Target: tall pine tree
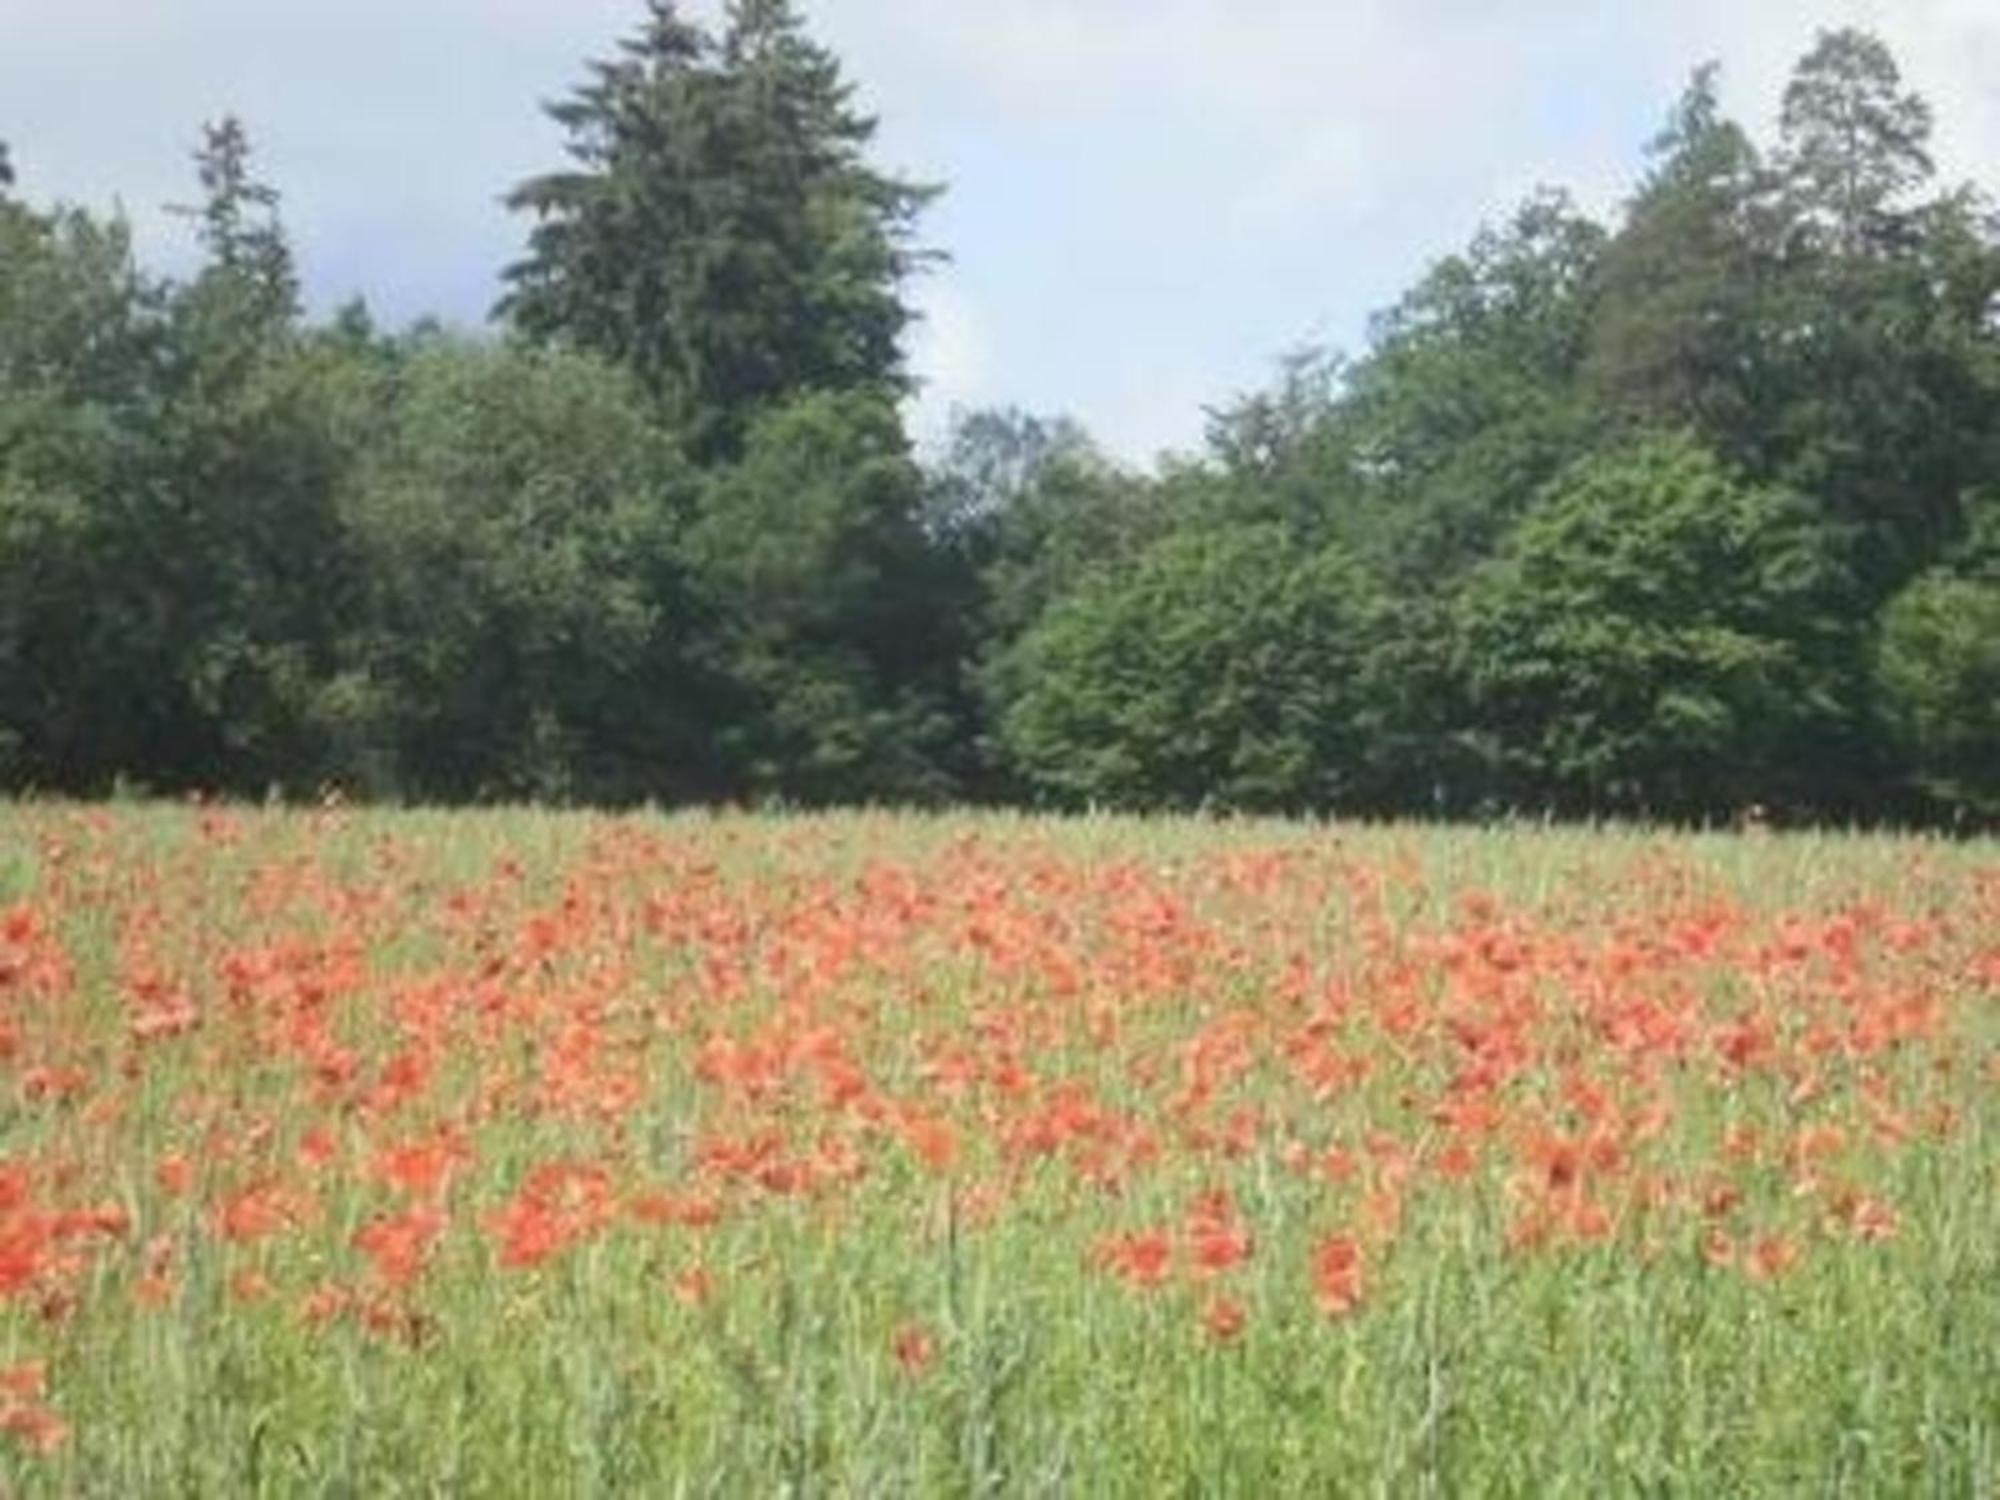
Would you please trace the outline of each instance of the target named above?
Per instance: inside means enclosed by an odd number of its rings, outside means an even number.
[[[1752,428],[1757,398],[1757,302],[1768,277],[1768,258],[1760,249],[1756,218],[1762,171],[1754,148],[1740,127],[1720,114],[1715,64],[1698,68],[1662,130],[1648,146],[1652,164],[1604,256],[1584,375],[1594,398],[1616,419],[1637,427],[1691,428],[1718,452],[1741,461],[1755,443]]]
[[[1885,593],[1936,558],[1961,528],[1964,491],[1992,475],[2000,422],[1993,377],[1994,336],[1987,307],[2000,270],[2000,247],[1971,190],[1923,197],[1935,174],[1929,150],[1932,113],[1920,98],[1904,89],[1894,60],[1880,41],[1864,32],[1825,32],[1798,65],[1786,91],[1770,198],[1780,263],[1778,298],[1759,321],[1772,358],[1765,383],[1779,404],[1765,425],[1775,474],[1821,501],[1830,517],[1854,530],[1872,583]]]
[[[911,318],[900,284],[924,257],[910,244],[917,215],[937,190],[882,174],[864,159],[876,122],[857,111],[833,55],[810,40],[789,0],[734,0],[719,38],[681,15],[672,0],[648,0],[646,21],[612,59],[592,63],[590,80],[549,111],[565,132],[572,168],[523,181],[506,199],[511,208],[534,216],[526,257],[508,269],[501,312],[528,337],[587,348],[631,369],[686,422],[692,446],[705,457],[733,454],[756,408],[805,393],[906,388],[898,338]]]

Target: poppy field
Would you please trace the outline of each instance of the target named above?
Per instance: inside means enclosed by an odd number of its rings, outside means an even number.
[[[1992,1495],[2000,1481],[2000,857],[1992,843],[1839,835],[950,817],[447,813],[0,805],[0,1494],[1882,1494]]]

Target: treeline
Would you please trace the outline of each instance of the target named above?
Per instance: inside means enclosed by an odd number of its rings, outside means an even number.
[[[233,119],[209,128],[198,155],[200,269],[173,281],[145,272],[118,217],[29,202],[0,149],[0,787],[98,794],[115,786],[408,799],[968,801],[1463,815],[1494,811],[1988,820],[2000,814],[2000,223],[1975,189],[1935,183],[1929,112],[1866,33],[1825,32],[1793,73],[1775,140],[1761,146],[1720,111],[1712,67],[1675,104],[1617,224],[1598,224],[1550,190],[1427,271],[1351,360],[1314,350],[1287,359],[1271,386],[1212,413],[1205,450],[1141,475],[1111,461],[1069,420],[970,412],[930,462],[915,457],[900,418],[918,218],[936,189],[881,173],[837,60],[808,36],[788,0],[736,0],[712,29],[652,0],[640,28],[551,111],[569,139],[567,164],[512,191],[527,232],[489,335],[377,328],[361,305],[308,320],[277,203]]]

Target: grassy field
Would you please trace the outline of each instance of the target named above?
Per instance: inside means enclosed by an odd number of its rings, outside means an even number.
[[[948,818],[376,813],[0,806],[0,1494],[1680,1494],[1979,1495],[2000,1485],[2000,848],[1887,838]]]

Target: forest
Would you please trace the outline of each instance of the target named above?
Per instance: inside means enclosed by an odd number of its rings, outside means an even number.
[[[507,191],[523,235],[487,328],[380,327],[363,303],[309,318],[279,196],[233,116],[201,129],[186,218],[202,263],[176,278],[138,264],[128,223],[37,179],[32,141],[0,148],[0,790],[20,795],[187,794],[422,803],[1014,805],[1437,817],[1548,816],[1991,824],[2000,814],[2000,217],[1979,185],[1939,180],[1930,113],[1877,38],[1826,30],[1796,63],[1770,140],[1725,115],[1713,64],[1664,107],[1620,211],[1604,223],[1545,188],[1421,271],[1354,352],[1304,346],[1277,362],[1267,385],[1213,409],[1202,449],[1135,470],[1062,414],[968,410],[933,453],[906,430],[913,277],[950,274],[923,236],[924,209],[944,187],[883,172],[849,78],[789,0],[733,0],[713,26],[653,0],[551,110],[568,154]]]

